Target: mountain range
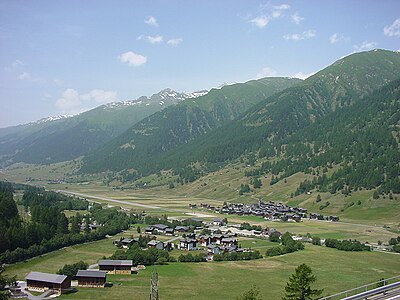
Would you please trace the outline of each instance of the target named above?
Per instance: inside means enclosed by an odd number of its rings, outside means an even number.
[[[146,117],[169,106],[174,105],[184,100],[198,97],[207,93],[209,91],[201,91],[190,93],[180,93],[167,88],[149,97],[143,96],[138,99],[111,103],[100,106],[75,116],[62,116],[45,118],[32,123],[0,129],[0,165],[8,165],[15,162],[38,163],[51,163],[73,159],[93,150],[117,136],[134,124]]]
[[[381,193],[400,193],[400,154],[399,149],[400,103],[399,99],[400,79],[400,53],[386,50],[374,50],[352,54],[342,58],[305,80],[290,78],[265,78],[244,83],[229,84],[211,90],[207,93],[184,95],[169,90],[165,90],[148,98],[105,105],[78,116],[16,128],[9,128],[7,135],[0,129],[0,152],[3,162],[22,162],[44,163],[72,159],[84,155],[79,173],[128,172],[131,181],[164,170],[172,170],[175,180],[183,183],[192,181],[207,173],[238,160],[248,161],[250,167],[244,173],[252,181],[263,175],[272,175],[271,185],[299,172],[313,174],[313,179],[301,183],[295,193],[303,193],[316,188],[321,191],[349,193],[353,190],[378,188]]]

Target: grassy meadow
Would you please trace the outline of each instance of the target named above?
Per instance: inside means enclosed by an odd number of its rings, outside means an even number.
[[[187,298],[198,299],[232,299],[254,284],[258,286],[264,299],[279,299],[282,295],[284,288],[289,276],[300,263],[307,263],[313,270],[318,279],[317,286],[324,289],[324,294],[331,294],[367,283],[397,275],[400,269],[400,256],[388,253],[368,252],[343,252],[330,248],[307,245],[305,250],[282,256],[249,261],[195,263],[170,263],[166,265],[148,267],[136,275],[109,275],[106,279],[114,285],[109,288],[101,289],[79,288],[77,293],[62,296],[61,299],[127,299],[131,298],[140,299],[148,299],[151,273],[156,270],[159,274],[160,299],[183,299]],[[65,264],[83,260],[91,264],[115,251],[111,238],[91,243],[69,247],[20,263],[7,267],[6,274],[15,275],[21,280],[32,270],[46,272],[55,272]],[[250,238],[240,242],[246,245],[257,245],[262,253],[270,243],[266,241],[257,240],[255,244]]]

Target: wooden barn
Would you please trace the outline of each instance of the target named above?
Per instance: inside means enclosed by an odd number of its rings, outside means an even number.
[[[76,277],[78,281],[78,286],[83,287],[99,287],[104,288],[106,284],[106,280],[107,272],[103,271],[87,270],[78,270]]]
[[[133,261],[131,260],[100,260],[98,264],[99,266],[99,270],[107,272],[109,274],[131,274],[132,267],[133,265]]]
[[[52,290],[56,293],[60,294],[65,292],[71,288],[71,280],[68,276],[62,275],[51,274],[38,272],[30,272],[26,278],[27,289],[32,291],[36,291],[43,292],[48,290]]]

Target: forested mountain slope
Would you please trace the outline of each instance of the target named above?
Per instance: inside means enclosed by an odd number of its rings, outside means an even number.
[[[138,169],[139,173],[148,171],[153,159],[168,151],[172,151],[178,146],[189,142],[197,137],[207,133],[234,119],[255,104],[282,90],[300,83],[300,79],[280,78],[265,78],[244,83],[227,86],[220,89],[213,89],[207,95],[194,99],[190,99],[152,115],[138,123],[118,137],[86,156],[84,160],[83,172],[96,172],[108,170],[121,170],[129,168]]]
[[[314,75],[295,87],[289,88],[257,104],[238,119],[199,139],[177,151],[168,158],[173,162],[177,156],[181,161],[187,158],[186,163],[194,161],[213,162],[222,162],[234,159],[249,151],[256,151],[261,148],[261,156],[274,156],[276,152],[268,152],[269,146],[279,143],[296,132],[309,126],[312,128],[316,121],[341,108],[350,106],[363,107],[366,96],[394,80],[400,78],[400,53],[391,51],[378,50],[351,55],[338,61],[332,65]]]
[[[203,91],[196,93],[178,93],[169,89],[165,89],[149,97],[144,96],[134,100],[106,104],[72,117],[51,118],[28,124],[0,129],[0,164],[7,165],[15,162],[40,163],[49,163],[73,159],[82,155],[105,143],[142,119],[164,108],[189,98],[194,98],[207,92]]]
[[[184,144],[178,147],[169,147],[170,137],[180,131],[164,131],[162,135],[154,135],[153,127],[134,127],[134,131],[141,129],[143,133],[124,146],[120,141],[109,148],[104,148],[101,156],[98,152],[87,158],[87,170],[120,170],[132,167],[138,170],[138,176],[164,169],[172,169],[180,176],[182,181],[192,181],[211,168],[243,156],[253,156],[265,162],[261,166],[246,175],[255,177],[268,172],[274,174],[274,182],[300,171],[318,173],[321,178],[315,178],[320,188],[329,189],[333,192],[343,189],[364,187],[371,188],[379,186],[386,190],[393,190],[393,186],[397,184],[394,178],[398,172],[398,121],[399,108],[398,103],[398,81],[400,72],[400,53],[381,50],[353,54],[340,60],[301,83],[282,91],[256,104],[240,117],[190,141],[196,134],[182,140]],[[334,164],[343,165],[332,179],[323,178],[322,174]],[[306,183],[297,191],[300,193],[317,186],[316,182]],[[144,147],[140,152],[125,152],[117,149]],[[146,145],[146,139],[138,139],[147,134],[153,137],[154,143]],[[175,118],[177,129],[185,123],[185,118]],[[161,123],[154,128],[162,127],[165,123]],[[160,150],[162,144],[165,148]]]

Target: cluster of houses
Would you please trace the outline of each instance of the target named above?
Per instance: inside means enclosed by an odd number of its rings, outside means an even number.
[[[210,210],[216,213],[228,214],[243,215],[250,215],[262,217],[267,220],[274,221],[272,220],[291,221],[300,222],[304,218],[333,221],[337,221],[340,219],[336,216],[331,216],[325,217],[320,214],[311,213],[307,214],[307,209],[299,207],[291,207],[287,205],[277,202],[270,201],[268,202],[264,202],[260,200],[258,203],[254,204],[232,203],[224,203],[223,207],[218,207],[211,205],[207,203],[200,203],[200,208]],[[197,208],[197,206],[189,205],[191,209]]]
[[[138,270],[133,267],[133,260],[101,260],[98,262],[99,270],[78,270],[78,271],[75,277],[77,281],[77,285],[80,287],[103,288],[106,286],[107,278],[107,274],[122,274],[127,275]],[[38,272],[30,272],[26,277],[26,287],[27,291],[44,292],[48,291],[56,295],[58,295],[72,291],[71,282],[71,277],[65,275],[61,275]]]

